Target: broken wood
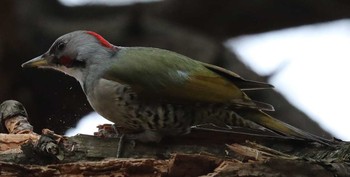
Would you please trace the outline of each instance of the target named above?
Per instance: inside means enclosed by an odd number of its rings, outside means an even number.
[[[169,137],[158,143],[141,143],[126,139],[122,149],[122,158],[116,159],[119,138],[106,138],[87,135],[80,135],[69,137],[63,141],[64,146],[60,146],[63,156],[62,160],[52,160],[52,156],[32,155],[33,151],[13,152],[9,154],[0,154],[0,175],[16,176],[25,173],[34,173],[38,176],[81,175],[86,175],[155,176],[259,176],[308,176],[308,174],[315,174],[326,177],[334,175],[343,176],[349,175],[350,167],[348,167],[350,146],[347,142],[334,141],[333,146],[327,146],[317,143],[284,137],[237,132],[233,129],[229,131],[194,128],[191,134],[178,137]],[[22,146],[22,150],[27,148]]]

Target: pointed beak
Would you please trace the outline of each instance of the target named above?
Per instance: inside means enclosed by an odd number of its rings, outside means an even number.
[[[42,67],[49,66],[47,59],[48,54],[47,56],[47,54],[43,54],[43,55],[37,57],[26,62],[21,65],[23,68],[36,67]]]

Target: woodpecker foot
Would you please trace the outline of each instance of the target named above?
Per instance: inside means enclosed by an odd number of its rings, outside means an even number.
[[[119,158],[120,158],[121,153],[123,144],[124,143],[124,139],[125,135],[123,134],[121,134],[119,138],[119,140],[118,144],[116,157]]]

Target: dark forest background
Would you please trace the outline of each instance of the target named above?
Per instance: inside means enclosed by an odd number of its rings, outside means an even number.
[[[16,99],[24,104],[30,116],[30,121],[38,132],[43,128],[48,128],[62,134],[69,128],[76,125],[77,121],[83,116],[92,111],[78,83],[72,78],[59,73],[48,70],[24,69],[20,67],[21,63],[39,55],[46,51],[55,39],[63,34],[76,30],[83,29],[97,31],[113,44],[123,46],[148,46],[169,49],[196,59],[228,68],[248,79],[268,82],[270,76],[259,76],[239,61],[234,53],[223,46],[223,42],[230,38],[245,34],[252,34],[296,26],[346,18],[350,17],[350,1],[342,0],[267,0],[263,1],[257,0],[246,1],[242,0],[217,0],[213,1],[193,0],[174,0],[119,6],[109,6],[95,5],[67,7],[54,0],[3,0],[0,9],[2,19],[0,23],[0,102],[9,99]],[[273,90],[267,90],[256,92],[247,92],[250,96],[258,100],[270,103],[275,106],[276,112],[270,113],[275,117],[308,131],[322,136],[329,137],[328,133],[323,130],[305,114],[289,104],[285,98]]]

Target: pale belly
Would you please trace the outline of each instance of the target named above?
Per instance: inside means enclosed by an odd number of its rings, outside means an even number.
[[[132,121],[127,119],[129,113],[127,113],[127,105],[126,107],[127,102],[123,99],[122,95],[124,90],[123,90],[126,86],[113,81],[111,81],[104,79],[100,79],[94,89],[89,93],[88,92],[87,98],[90,104],[95,111],[105,118],[115,123],[119,126],[125,127],[130,125],[129,122]]]
[[[100,79],[93,90],[87,94],[88,100],[95,111],[105,118],[115,123],[117,127],[121,127],[124,129],[131,130],[135,132],[151,130],[150,131],[162,132],[166,134],[184,134],[181,132],[188,132],[191,122],[192,116],[187,109],[183,109],[183,107],[169,104],[154,104],[140,103],[135,93],[131,90],[129,86],[120,84],[116,82],[104,79]]]

